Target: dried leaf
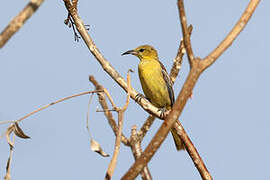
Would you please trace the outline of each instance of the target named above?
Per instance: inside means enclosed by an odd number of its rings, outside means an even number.
[[[14,144],[15,142],[15,137],[13,134],[13,139],[11,142],[10,136],[13,131],[14,133],[15,127],[15,125],[13,124],[9,126],[5,133],[7,141],[10,146],[10,154],[7,162],[6,169],[6,174],[4,178],[4,180],[11,180],[10,170],[12,157]]]
[[[11,149],[12,149],[14,144],[11,140],[10,138],[10,134],[14,131],[15,127],[15,125],[13,124],[11,125],[7,128],[7,129],[5,133],[6,139],[8,143],[9,144]]]
[[[93,139],[92,138],[90,144],[91,150],[96,152],[102,156],[105,157],[109,157],[109,154],[105,153],[102,149],[99,143]]]
[[[15,121],[15,125],[14,128],[15,126],[14,131],[15,135],[21,138],[26,139],[30,138],[31,137],[27,136],[19,126],[20,125],[16,122]]]

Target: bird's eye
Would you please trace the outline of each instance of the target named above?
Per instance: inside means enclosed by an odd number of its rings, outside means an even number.
[[[139,52],[142,52],[146,49],[140,49]]]

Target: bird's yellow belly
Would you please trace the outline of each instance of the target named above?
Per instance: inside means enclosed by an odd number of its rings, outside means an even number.
[[[143,62],[141,61],[138,68],[140,81],[141,81],[142,88],[147,99],[149,99],[152,104],[159,108],[170,108],[171,104],[169,95],[167,87],[162,75],[161,68],[159,62],[155,61]]]

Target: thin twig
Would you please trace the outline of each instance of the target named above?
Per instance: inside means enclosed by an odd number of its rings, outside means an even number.
[[[141,142],[148,131],[152,125],[155,119],[155,116],[151,115],[150,114],[140,129],[140,131],[138,133],[139,138],[140,142]]]
[[[106,117],[108,121],[108,122],[112,129],[115,135],[117,135],[118,129],[117,125],[114,119],[112,114],[109,109],[104,93],[98,93],[99,102],[103,109],[104,114]],[[89,76],[89,81],[95,86],[96,90],[104,91],[103,90],[103,86],[98,83],[95,79],[94,76]],[[121,140],[124,145],[128,146],[130,145],[129,142],[128,138],[122,133],[122,135]]]
[[[114,172],[116,165],[119,152],[120,148],[121,138],[123,123],[124,111],[120,110],[118,113],[118,131],[116,137],[114,151],[112,158],[108,167],[108,169],[105,176],[105,180],[110,180]]]
[[[187,25],[187,18],[185,12],[183,0],[178,0],[178,7],[180,19],[182,30],[183,37],[185,49],[186,49],[189,62],[190,66],[192,66],[192,62],[191,62],[194,58],[194,56],[190,40],[190,35]]]
[[[241,17],[233,28],[230,32],[225,38],[217,47],[217,48],[212,51],[208,56],[203,59],[204,69],[205,69],[215,62],[217,58],[223,54],[227,48],[231,46],[233,42],[239,34],[245,27],[253,14],[260,1],[261,0],[250,0],[250,1],[247,7]]]
[[[104,93],[106,94],[109,100],[112,105],[113,109],[117,110],[117,107],[114,102],[107,89],[105,88],[103,88]]]
[[[0,37],[0,48],[2,48],[11,37],[23,26],[26,20],[28,20],[39,7],[43,2],[45,0],[31,0],[17,16],[13,18],[5,29],[1,32]]]
[[[173,84],[175,82],[177,75],[178,77],[179,72],[181,69],[182,65],[183,57],[186,52],[186,50],[184,46],[183,37],[180,41],[179,47],[177,53],[176,58],[175,56],[174,62],[171,69],[170,73],[170,77]],[[192,26],[191,24],[188,28],[189,35],[191,35],[193,27]]]
[[[114,109],[104,109],[106,110],[97,109],[96,112],[104,112],[108,111],[113,112],[118,112]]]
[[[92,93],[91,95],[88,102],[88,107],[86,121],[86,126],[90,139],[92,139],[91,130],[90,132],[89,124],[90,110],[90,105],[92,101],[93,95]]]
[[[15,123],[17,121],[7,120],[3,120],[5,121],[0,121],[0,126],[2,124]]]
[[[130,97],[131,84],[130,81],[130,71],[129,69],[127,77],[128,87],[128,91],[125,105],[121,108],[119,108],[118,113],[118,131],[116,136],[115,145],[113,156],[108,167],[107,174],[106,172],[105,180],[110,180],[114,172],[116,165],[119,152],[120,148],[121,139],[123,123],[124,113],[126,110],[128,106]]]
[[[60,99],[51,103],[41,107],[27,114],[21,118],[15,121],[16,122],[20,122],[30,116],[36,113],[49,107],[56,104],[72,98],[88,94],[100,92],[104,92],[103,91],[97,90],[93,91],[88,91],[73,95]]]

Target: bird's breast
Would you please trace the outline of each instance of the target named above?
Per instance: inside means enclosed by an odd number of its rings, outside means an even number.
[[[159,108],[168,107],[170,107],[170,99],[166,83],[163,76],[161,67],[158,61],[154,60],[151,61],[149,60],[145,61],[141,61],[138,67],[139,76],[143,90],[145,95],[151,102],[153,104]]]

